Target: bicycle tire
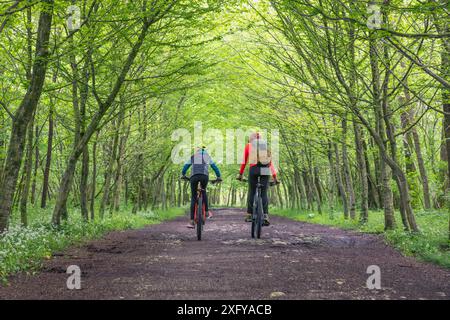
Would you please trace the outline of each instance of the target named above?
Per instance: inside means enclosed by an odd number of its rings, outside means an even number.
[[[197,210],[197,222],[196,226],[197,230],[197,239],[199,242],[202,238],[203,219],[203,214],[202,209],[203,211],[203,203],[202,198],[200,198],[198,199]]]
[[[252,218],[251,234],[251,237],[254,238],[255,238],[256,232],[256,219],[254,219]]]
[[[258,206],[256,226],[256,235],[259,240],[261,238],[261,234],[263,222],[263,214],[262,199],[260,196],[258,199]]]
[[[256,237],[256,231],[257,215],[257,211],[258,201],[256,201],[257,197],[258,194],[256,192],[255,196],[255,200],[253,203],[252,223],[251,230],[251,237],[254,238]]]

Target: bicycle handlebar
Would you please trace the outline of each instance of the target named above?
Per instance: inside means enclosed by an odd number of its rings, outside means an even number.
[[[224,180],[220,179],[216,179],[208,181],[212,184],[215,184],[220,183]],[[186,181],[191,181],[189,180],[191,179],[186,176],[182,176],[184,177],[180,177],[180,179]]]
[[[281,183],[280,181],[274,182],[276,181],[270,181],[269,185],[271,186],[275,186]],[[248,182],[248,179],[244,178],[240,179],[236,179],[242,182]]]

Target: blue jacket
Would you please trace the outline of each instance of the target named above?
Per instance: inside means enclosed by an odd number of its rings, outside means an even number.
[[[215,173],[217,177],[221,176],[220,170],[214,162],[209,155],[206,150],[203,149],[198,151],[187,161],[183,167],[182,171],[182,175],[186,175],[187,172],[192,165],[191,176],[198,175],[196,174],[201,174],[209,176],[209,166],[211,166]]]

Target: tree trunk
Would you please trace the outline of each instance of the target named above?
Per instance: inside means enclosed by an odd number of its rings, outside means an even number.
[[[177,183],[178,185],[178,192],[177,203],[177,207],[181,207],[182,201],[182,188],[181,179],[178,179]],[[227,201],[227,206],[228,204],[228,199]]]
[[[24,97],[16,111],[12,122],[12,126],[7,156],[0,177],[0,231],[5,230],[8,225],[13,199],[14,192],[16,188],[18,176],[21,165],[26,137],[26,131],[28,126],[31,121],[41,95],[47,69],[47,64],[49,56],[48,46],[53,14],[53,0],[43,0],[45,7],[40,14],[37,36],[35,55],[32,74],[27,91]]]
[[[319,209],[318,209],[321,214],[322,212],[323,194],[320,180],[319,171],[317,166],[315,166],[313,170],[314,174],[314,182],[315,190],[317,198],[318,204]]]
[[[329,207],[330,205],[329,212],[329,216],[332,220],[334,218],[335,200],[335,192],[337,184],[337,179],[335,171],[336,166],[335,165],[333,159],[333,151],[331,146],[333,145],[331,143],[328,139],[327,147],[328,145],[327,152],[327,156],[329,164],[330,171],[329,184]]]
[[[431,209],[431,199],[430,195],[428,175],[426,171],[425,164],[423,158],[422,153],[419,136],[415,127],[412,130],[412,135],[414,143],[414,147],[418,164],[419,170],[420,175],[422,184],[424,200],[424,208],[427,209]]]
[[[373,96],[373,105],[376,122],[376,131],[384,145],[378,144],[378,146],[380,157],[380,174],[382,183],[383,197],[383,204],[385,220],[385,229],[388,230],[395,229],[395,220],[393,202],[393,194],[390,185],[391,175],[385,159],[385,145],[386,135],[385,124],[383,120],[383,115],[380,84],[380,74],[378,64],[377,44],[374,39],[370,39],[370,60],[372,76]],[[402,213],[402,220],[405,227],[408,227],[405,215]]]
[[[316,176],[316,172],[313,172],[310,180],[312,191],[313,189],[314,196],[316,200],[317,204],[317,210],[319,214],[322,214],[322,205],[321,196],[318,188],[318,184],[319,184],[317,180],[318,178],[318,176]]]
[[[103,195],[100,206],[99,213],[100,217],[103,219],[106,206],[109,202],[110,197],[111,181],[113,177],[115,165],[116,157],[118,146],[119,135],[118,132],[120,129],[120,123],[114,135],[110,150],[109,160],[107,169],[105,181],[103,189]],[[115,127],[115,122],[113,122],[113,127]]]
[[[89,147],[87,143],[83,148],[81,168],[80,187],[80,203],[81,215],[84,220],[87,221],[89,220],[88,195],[88,187],[89,165]],[[83,70],[84,83],[81,87],[80,92],[80,111],[79,118],[80,138],[85,134],[86,120],[86,108],[88,92],[89,89],[88,84],[89,79],[88,64],[88,58],[85,54],[85,64]]]
[[[49,116],[48,139],[47,147],[46,162],[44,171],[43,182],[41,201],[41,208],[46,208],[47,203],[47,199],[49,191],[49,180],[51,164],[52,156],[52,148],[54,131],[53,116],[53,109],[50,105]]]
[[[27,206],[29,195],[31,181],[33,158],[33,153],[34,131],[34,119],[29,123],[28,132],[28,138],[26,154],[24,169],[24,174],[23,187],[21,195],[20,204],[21,223],[24,227],[28,225],[27,214]]]
[[[374,174],[373,178],[370,174],[370,162],[366,153],[366,166],[368,169],[369,177],[374,187],[374,192],[377,192],[374,203],[377,203],[377,208],[383,208],[383,196],[382,183],[381,166],[380,166],[382,158],[380,156],[379,146],[375,146],[379,150],[372,156],[374,157],[373,161],[374,165]],[[372,136],[369,141],[370,141],[370,147],[375,149],[374,140]],[[377,133],[379,129],[378,122],[376,127]],[[368,148],[366,144],[365,149],[367,153]]]
[[[80,203],[81,215],[84,220],[88,221],[89,217],[88,198],[88,186],[89,164],[89,152],[88,145],[86,145],[83,150],[82,159],[82,164],[80,182]]]
[[[90,214],[91,220],[95,220],[95,205],[96,189],[97,167],[97,146],[99,134],[101,132],[97,131],[96,134],[92,149],[92,166],[93,164],[91,183],[90,210]]]
[[[403,140],[403,147],[405,162],[405,167],[406,173],[409,178],[410,184],[414,190],[414,187],[418,188],[416,181],[416,168],[414,162],[412,158],[413,143],[411,131],[407,131],[404,135]],[[402,129],[405,130],[410,126],[410,115],[406,112],[401,113],[401,119]],[[404,103],[403,101],[402,99],[402,103]]]
[[[306,169],[302,169],[301,171],[302,175],[301,176],[303,184],[302,184],[304,188],[306,194],[307,206],[307,210],[314,210],[313,202],[313,198],[310,186],[310,181],[308,173]]]
[[[348,219],[349,215],[349,211],[347,198],[342,179],[341,172],[339,152],[338,147],[336,143],[334,143],[335,163],[335,169],[334,167],[335,172],[337,187],[342,200],[343,209],[344,213],[344,219]]]
[[[348,157],[347,148],[347,115],[344,115],[342,122],[343,135],[342,142],[342,155],[343,169],[345,185],[346,193],[348,196],[349,209],[349,214],[351,219],[355,219],[356,215],[355,210],[355,195],[353,185]]]
[[[37,173],[39,165],[39,160],[40,156],[39,151],[39,128],[37,124],[36,123],[35,130],[35,140],[34,144],[35,144],[34,148],[35,152],[35,158],[33,172],[33,177],[31,191],[31,204],[35,205],[36,199],[36,191],[37,177]]]
[[[361,187],[361,192],[360,215],[360,221],[365,224],[368,220],[368,202],[369,196],[368,175],[365,158],[364,157],[363,133],[360,125],[356,121],[356,119],[353,119],[353,124],[355,140],[356,152],[356,157]]]
[[[119,145],[119,150],[117,156],[115,160],[116,172],[114,182],[113,199],[112,206],[110,211],[112,212],[114,211],[118,212],[120,207],[120,196],[123,177],[123,171],[122,164],[124,156],[126,144],[131,128],[131,122],[129,122],[125,133],[121,135]],[[119,122],[123,123],[124,109],[121,110],[120,118]]]

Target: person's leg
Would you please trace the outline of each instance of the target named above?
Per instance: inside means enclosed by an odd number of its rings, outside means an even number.
[[[204,191],[203,192],[203,196],[205,207],[205,212],[208,212],[209,208],[209,204],[206,190],[209,178],[208,176],[204,175],[202,175],[200,179],[201,185]]]
[[[191,191],[191,198],[190,217],[192,221],[194,218],[195,205],[196,201],[197,193],[198,177],[197,175],[190,177]]]
[[[264,217],[264,223],[265,227],[270,225],[268,213],[268,205],[269,203],[268,198],[268,194],[269,182],[270,176],[268,175],[268,171],[266,167],[261,167],[260,169],[259,167],[260,173],[260,182],[262,186],[261,189],[261,194],[262,202]]]
[[[253,209],[254,197],[256,191],[257,177],[257,171],[255,165],[254,167],[250,167],[248,179],[248,188],[247,207],[247,211],[248,215],[253,213]]]
[[[261,193],[263,209],[264,214],[268,214],[268,203],[269,205],[268,198],[268,194],[269,180],[269,176],[261,176],[260,179],[261,184],[263,185],[261,189]]]

